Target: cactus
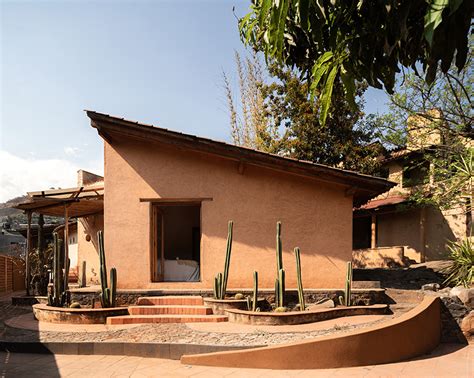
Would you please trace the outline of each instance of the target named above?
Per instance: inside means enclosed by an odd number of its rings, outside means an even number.
[[[297,246],[294,250],[295,257],[296,261],[297,280],[298,290],[298,294],[300,309],[301,311],[305,311],[305,305],[303,288],[301,272],[300,250]]]
[[[70,292],[65,289],[67,282],[65,279],[69,273],[69,267],[70,263],[69,258],[65,268],[64,272],[61,266],[62,241],[59,237],[56,231],[53,235],[53,283],[51,291],[48,296],[48,305],[55,307],[62,307],[68,304],[70,300]]]
[[[257,311],[258,299],[258,273],[256,270],[253,275],[254,280],[253,293],[252,307],[252,311]]]
[[[284,307],[285,285],[285,273],[284,269],[280,269],[278,273],[278,277],[275,281],[275,303],[276,307]]]
[[[277,274],[282,268],[283,270],[282,248],[281,235],[281,222],[277,222],[277,226],[276,243],[276,254],[277,270]]]
[[[230,263],[232,245],[233,229],[233,221],[228,221],[228,233],[227,240],[226,253],[224,267],[224,272],[219,274],[215,277],[214,284],[214,297],[217,299],[224,299],[225,297],[227,286]]]
[[[248,297],[247,295],[246,299],[247,303],[246,301],[247,305],[247,310],[250,311],[252,310],[252,300],[249,295]]]
[[[222,273],[218,273],[214,280],[214,295],[215,299],[223,299],[221,298],[222,280]]]
[[[87,282],[86,275],[86,261],[83,261],[82,264],[81,272],[80,285],[78,286],[82,287],[86,287]]]
[[[344,296],[344,305],[347,306],[351,306],[351,298],[352,278],[352,262],[348,260],[347,264],[347,268],[345,285]]]
[[[285,281],[285,272],[283,268],[282,246],[281,237],[281,222],[279,221],[277,222],[276,245],[276,253],[277,273],[277,277],[275,281],[275,303],[276,307],[284,307]]]
[[[107,278],[107,272],[106,265],[104,244],[103,235],[103,231],[98,231],[99,252],[100,268],[101,294],[99,295],[102,307],[102,308],[106,308],[115,307],[116,301],[117,272],[115,268],[110,269],[110,287],[108,287]]]

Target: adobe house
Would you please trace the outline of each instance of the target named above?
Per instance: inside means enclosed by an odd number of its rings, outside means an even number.
[[[397,185],[369,202],[354,210],[353,235],[353,256],[354,266],[362,268],[387,267],[444,259],[448,258],[446,245],[451,241],[459,240],[472,234],[472,219],[466,207],[461,205],[445,210],[432,206],[416,204],[410,198],[411,194],[421,186],[433,183],[434,179],[427,154],[444,144],[446,136],[438,129],[433,128],[426,124],[425,118],[413,115],[407,122],[407,144],[404,148],[387,153],[381,161],[386,177]],[[472,147],[472,140],[466,140]]]
[[[351,260],[352,248],[352,210],[395,185],[384,179],[265,153],[135,122],[87,110],[92,125],[104,141],[104,175],[103,224],[108,268],[117,267],[119,288],[150,289],[211,289],[215,275],[223,269],[228,221],[234,220],[234,235],[228,288],[247,288],[252,286],[252,272],[258,271],[260,288],[273,288],[276,273],[275,252],[276,221],[281,221],[285,268],[288,288],[296,287],[295,263],[292,251],[295,246],[301,247],[302,273],[305,288],[339,288],[343,286],[347,261]],[[78,234],[80,251],[82,234],[79,226]]]

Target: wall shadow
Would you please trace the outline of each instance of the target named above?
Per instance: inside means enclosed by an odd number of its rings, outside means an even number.
[[[30,329],[23,329],[10,327],[4,322],[21,315],[29,315],[33,318],[32,307],[27,305],[17,306],[11,304],[11,293],[0,297],[0,377],[19,377],[23,376],[36,377],[59,377],[60,373],[55,356],[41,341],[40,337],[39,322],[34,323],[39,327],[30,327]]]

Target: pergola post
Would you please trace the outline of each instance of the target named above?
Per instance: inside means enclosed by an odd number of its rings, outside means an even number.
[[[377,247],[376,237],[377,227],[376,216],[377,215],[373,214],[371,216],[371,249],[376,249]]]
[[[69,236],[69,223],[68,204],[64,204],[64,217],[65,221],[64,234],[64,285],[64,289],[65,291],[69,289],[68,285],[68,281],[69,277],[68,278],[69,268],[69,250],[68,246]]]
[[[27,244],[26,248],[25,265],[25,281],[26,295],[29,296],[30,294],[30,254],[32,250],[32,241],[31,228],[32,212],[30,211],[26,211],[27,219]]]
[[[44,286],[44,281],[43,279],[45,270],[44,263],[45,263],[44,258],[45,249],[44,230],[44,218],[43,214],[39,214],[38,221],[38,239],[37,241],[38,257],[40,264],[39,268],[40,272],[40,281],[39,285],[40,295],[45,295],[43,290],[47,289],[47,284],[49,281],[49,277],[46,282],[46,286]]]

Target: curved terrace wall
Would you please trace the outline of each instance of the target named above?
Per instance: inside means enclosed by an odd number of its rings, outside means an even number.
[[[275,346],[228,352],[224,352],[195,355],[185,355],[180,360],[184,364],[227,367],[281,369],[302,369],[333,368],[379,364],[395,362],[419,356],[431,352],[439,344],[441,324],[440,313],[440,300],[436,297],[426,297],[421,304],[414,309],[393,320],[374,326],[343,335],[323,337],[311,340]]]

